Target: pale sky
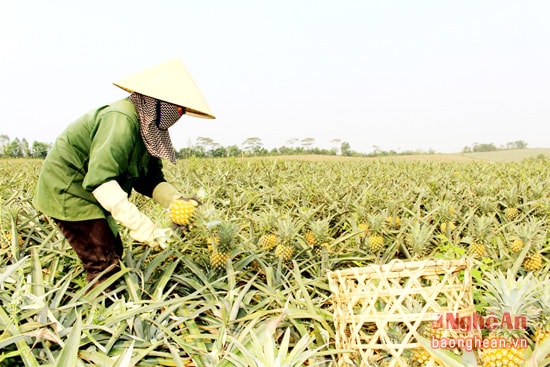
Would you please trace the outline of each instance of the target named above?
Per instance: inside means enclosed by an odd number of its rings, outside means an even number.
[[[173,58],[180,58],[186,65],[210,105],[217,120],[183,117],[170,131],[175,149],[186,147],[200,137],[207,137],[224,146],[239,145],[248,137],[259,137],[266,148],[285,146],[290,139],[314,138],[316,147],[331,148],[334,138],[350,143],[352,151],[371,152],[374,145],[384,150],[434,150],[438,152],[457,152],[474,143],[492,143],[498,146],[521,139],[531,147],[550,147],[550,1],[487,0],[337,0],[203,0],[101,0],[91,1],[47,0],[0,0],[0,134],[42,142],[53,142],[65,126],[90,109],[128,96],[111,83],[119,78]]]

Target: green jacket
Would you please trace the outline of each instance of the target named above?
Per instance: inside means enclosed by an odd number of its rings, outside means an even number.
[[[41,169],[33,202],[36,208],[46,215],[60,220],[77,221],[109,217],[109,213],[102,208],[91,192],[101,184],[115,179],[128,194],[133,190],[150,197],[156,185],[165,180],[162,170],[162,161],[148,153],[141,137],[139,126],[139,117],[133,104],[127,99],[123,99],[89,112],[71,124],[66,129],[57,139],[52,149],[48,154]]]

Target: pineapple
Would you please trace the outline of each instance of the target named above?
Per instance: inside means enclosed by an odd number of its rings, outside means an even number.
[[[381,250],[384,246],[384,237],[382,232],[382,228],[385,220],[384,216],[377,214],[367,214],[367,222],[369,226],[369,235],[367,239],[367,244],[370,250],[375,253]]]
[[[506,315],[513,317],[521,316],[526,318],[529,322],[531,316],[537,313],[537,283],[533,277],[529,275],[524,277],[516,277],[512,271],[508,270],[506,274],[499,271],[494,273],[486,273],[486,278],[481,282],[484,289],[485,301],[488,305],[486,309],[487,313],[492,313],[501,320],[504,320],[503,316]],[[524,365],[524,350],[518,348],[513,347],[509,348],[491,348],[482,350],[482,367],[502,366],[519,367]],[[507,327],[505,322],[490,333],[490,338],[504,338],[510,340],[510,338],[524,338],[528,330],[520,328],[516,329]]]
[[[518,215],[519,214],[519,210],[518,208],[514,206],[515,207],[508,207],[504,209],[504,213],[507,219],[508,218],[510,220],[514,220]]]
[[[295,250],[293,246],[289,244],[281,243],[279,244],[278,244],[275,250],[275,256],[278,258],[282,260],[282,262],[287,262],[291,260]]]
[[[191,224],[191,221],[195,211],[196,206],[196,202],[192,200],[176,199],[171,204],[168,209],[168,215],[172,222],[178,225],[187,225]]]
[[[525,270],[533,272],[534,271],[540,270],[542,267],[542,255],[539,253],[534,253],[525,257],[524,261],[523,261],[522,265]]]
[[[272,249],[277,243],[277,236],[272,233],[268,233],[270,234],[265,234],[260,237],[258,241],[258,244],[260,248],[267,250]]]
[[[391,228],[395,229],[399,229],[401,225],[401,218],[398,216],[388,216],[385,220],[387,225]]]
[[[519,252],[523,249],[525,245],[524,241],[520,238],[515,238],[511,243],[510,247],[511,251],[515,253]]]
[[[275,248],[275,256],[283,262],[287,262],[291,260],[293,256],[295,251],[295,247],[294,242],[296,237],[297,231],[296,226],[292,220],[292,219],[288,217],[284,217],[277,221],[277,237],[279,238],[279,242]]]
[[[363,237],[364,237],[368,236],[369,232],[369,226],[367,222],[362,222],[358,224],[358,229],[362,232],[359,234]]]
[[[450,238],[449,233],[454,231],[455,229],[456,231],[456,225],[454,221],[445,221],[447,222],[442,222],[440,225],[440,231],[445,234]]]
[[[485,244],[482,242],[476,241],[472,243],[471,243],[469,248],[469,252],[475,259],[479,259],[485,256],[487,252]]]
[[[431,356],[426,349],[422,348],[416,348],[412,350],[412,354],[411,358],[412,362],[412,366],[422,367],[427,366],[429,362],[433,360]]]
[[[235,223],[228,221],[222,221],[215,229],[215,234],[213,235],[212,246],[212,251],[210,257],[210,263],[213,269],[218,272],[225,270],[227,262],[230,258],[230,254],[234,244],[238,230],[237,226]]]

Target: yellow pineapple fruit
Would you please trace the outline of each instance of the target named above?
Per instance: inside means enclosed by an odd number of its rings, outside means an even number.
[[[469,248],[469,252],[474,258],[479,259],[486,255],[487,249],[486,251],[486,247],[484,243],[479,241],[474,241],[476,242],[471,243]]]
[[[525,244],[523,240],[519,238],[515,238],[511,243],[510,247],[511,251],[515,253],[519,252],[524,248]]]
[[[455,222],[451,221],[445,221],[447,222],[442,222],[440,225],[440,231],[445,234],[447,234],[448,231],[451,232],[455,230],[456,230],[456,226]]]
[[[387,225],[391,228],[395,229],[399,229],[401,225],[401,218],[398,216],[388,216],[385,220]]]
[[[419,367],[423,367],[428,366],[428,362],[429,364],[433,359],[425,348],[415,348],[412,352],[411,360],[412,362],[412,366]],[[433,364],[434,366],[438,366],[438,364]]]
[[[223,272],[226,268],[227,262],[230,258],[230,254],[226,253],[222,253],[216,250],[213,250],[210,255],[210,264],[214,270],[214,271],[219,272]]]
[[[522,264],[523,268],[528,271],[536,271],[541,269],[542,267],[542,255],[539,253],[534,253],[525,257],[525,258]]]
[[[178,225],[189,225],[195,212],[195,209],[197,205],[195,201],[191,200],[180,199],[176,199],[171,204],[168,209],[168,215],[172,222]]]
[[[368,236],[369,232],[369,226],[367,222],[362,222],[358,224],[358,229],[362,232],[359,234],[363,237],[364,237]]]
[[[268,233],[270,234],[265,234],[260,237],[258,241],[258,246],[263,249],[266,250],[272,249],[277,243],[277,236],[272,233]]]
[[[315,236],[313,232],[313,231],[309,230],[304,236],[305,241],[311,246],[315,246],[316,242]]]
[[[509,220],[513,220],[517,217],[519,213],[519,209],[516,207],[508,207],[504,209],[504,213],[507,219],[508,218]]]
[[[514,348],[488,348],[483,351],[482,358],[482,367],[498,367],[503,366],[512,367],[520,367],[524,366],[525,361],[524,354],[525,354],[524,349]]]

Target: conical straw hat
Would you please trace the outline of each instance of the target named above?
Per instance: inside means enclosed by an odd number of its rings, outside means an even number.
[[[215,119],[209,106],[193,80],[184,64],[178,59],[174,59],[164,63],[144,70],[126,77],[115,82],[113,84],[131,93],[135,92],[163,101],[187,108],[185,114],[203,118]]]

